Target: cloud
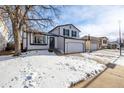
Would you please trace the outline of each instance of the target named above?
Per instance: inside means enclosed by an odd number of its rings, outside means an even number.
[[[97,6],[93,5],[94,6],[88,5],[89,6],[83,5],[74,5],[70,6],[64,6],[64,9],[63,7],[62,12],[60,18],[57,22],[58,25],[62,24],[66,24],[70,23],[73,24],[79,28],[82,32],[81,31],[81,36],[83,36],[89,34],[95,36],[106,36],[111,40],[115,40],[117,39],[119,35],[118,34],[119,27],[118,25],[118,21],[121,20],[121,30],[123,34],[124,32],[124,6],[115,5],[111,6],[104,5],[100,6],[101,5]],[[123,36],[124,34],[121,36]]]
[[[122,6],[104,6],[100,7],[102,6],[97,6],[95,13],[97,14],[97,17],[93,23],[91,19],[91,23],[80,25],[80,24],[78,25],[79,27],[82,31],[83,32],[85,29],[85,32],[94,36],[106,36],[111,40],[115,40],[119,37],[118,33],[119,27],[118,21],[121,20],[121,30],[123,34],[124,32],[124,7]],[[98,12],[99,9],[101,9],[100,15]],[[86,33],[82,33],[82,36],[85,34]],[[97,9],[98,7],[98,10]],[[123,35],[122,36],[123,38]]]

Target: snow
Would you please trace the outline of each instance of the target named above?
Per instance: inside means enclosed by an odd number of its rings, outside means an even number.
[[[114,63],[116,64],[124,66],[124,56],[123,56],[119,57],[119,59]]]
[[[97,60],[95,61],[106,64],[109,63],[113,63],[119,65],[124,66],[124,51],[122,48],[122,56],[120,56],[120,51],[117,49],[103,49],[105,50],[100,50],[89,53],[81,53],[82,56],[89,59],[93,60]]]
[[[113,63],[119,56],[119,50],[113,49],[103,49],[105,50],[100,50],[89,53],[81,53],[81,55],[87,58],[92,59],[105,64],[108,63]]]
[[[81,57],[71,56],[58,56],[53,53],[54,52],[50,53],[46,50],[41,50],[43,51],[31,51],[24,53],[19,57],[5,56],[0,56],[0,87],[4,87],[9,88],[7,87],[26,88],[35,88],[33,87],[42,88],[58,88],[56,87],[62,88],[69,87],[73,84],[81,80],[85,80],[96,75],[104,70],[106,67],[105,65],[97,63],[96,61]]]

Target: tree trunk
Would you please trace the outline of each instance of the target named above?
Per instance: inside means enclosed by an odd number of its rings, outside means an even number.
[[[20,32],[17,24],[15,23],[13,23],[13,31],[15,44],[15,52],[14,56],[19,56],[21,53],[21,45]]]

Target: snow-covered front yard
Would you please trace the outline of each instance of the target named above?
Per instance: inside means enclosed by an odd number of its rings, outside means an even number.
[[[4,56],[0,56],[0,87],[16,87],[21,88],[38,87],[42,88],[44,87],[46,88],[51,87],[49,88],[56,87],[54,88],[61,87],[70,87],[72,83],[73,84],[81,80],[85,80],[96,75],[105,69],[106,66],[102,64],[97,63],[97,62],[86,58],[73,56],[57,56],[53,53],[49,53],[48,51],[44,50],[40,51],[32,51],[25,53],[23,53],[20,57]]]

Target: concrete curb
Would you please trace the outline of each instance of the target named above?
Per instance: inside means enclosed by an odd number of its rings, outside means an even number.
[[[102,72],[91,78],[88,78],[90,79],[83,81],[85,80],[82,80],[70,86],[70,88],[85,88],[98,77],[108,69],[107,66]]]

